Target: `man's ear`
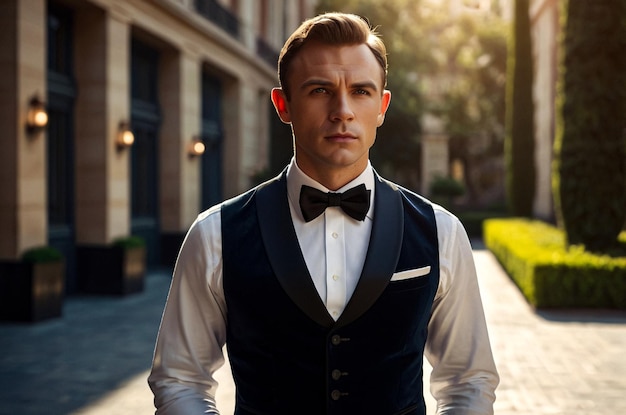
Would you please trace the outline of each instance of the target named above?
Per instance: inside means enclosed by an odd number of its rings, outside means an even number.
[[[380,111],[377,117],[377,126],[379,127],[383,124],[385,117],[385,115],[389,107],[391,99],[391,92],[388,90],[384,90],[383,92]]]
[[[274,106],[278,115],[283,123],[287,124],[291,123],[291,118],[289,113],[287,99],[284,92],[282,88],[273,88],[271,92],[271,99]]]

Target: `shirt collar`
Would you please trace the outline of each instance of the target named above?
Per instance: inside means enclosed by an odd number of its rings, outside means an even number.
[[[297,214],[299,219],[304,220],[299,205],[299,196],[302,185],[306,185],[317,189],[324,192],[329,192],[330,190],[318,182],[306,175],[298,166],[293,157],[287,169],[287,180],[288,196],[293,209]],[[371,220],[373,216],[375,183],[373,169],[368,159],[368,164],[362,173],[344,186],[336,191],[341,192],[364,183],[366,187],[370,192],[370,206],[366,216]]]

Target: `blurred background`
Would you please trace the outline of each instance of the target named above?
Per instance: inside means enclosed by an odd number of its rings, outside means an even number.
[[[394,99],[370,156],[380,174],[443,205],[461,218],[473,241],[481,241],[485,219],[521,217],[559,228],[566,247],[581,244],[595,252],[608,252],[622,262],[610,266],[611,275],[625,275],[626,235],[622,232],[626,221],[626,3],[622,0],[327,0],[1,0],[0,5],[0,281],[0,348],[7,356],[0,367],[3,387],[22,375],[18,392],[3,395],[24,409],[30,386],[45,387],[25,375],[48,353],[57,353],[62,346],[46,344],[46,336],[97,336],[99,343],[82,345],[86,351],[108,350],[117,335],[132,340],[135,347],[120,364],[130,371],[116,371],[92,393],[98,395],[147,368],[170,273],[183,237],[198,213],[281,172],[292,156],[291,131],[277,118],[268,95],[277,82],[277,56],[286,38],[303,20],[323,11],[347,11],[365,16],[383,37],[389,52],[389,85]],[[608,308],[625,308],[626,282],[615,287],[622,297]],[[87,363],[68,363],[62,353],[58,365],[88,367]],[[23,365],[7,363],[21,351]],[[141,318],[122,324],[128,311]],[[76,410],[92,398],[80,399],[72,405]],[[122,333],[98,332],[105,325]],[[75,379],[84,375],[80,372],[66,372]],[[93,324],[81,316],[98,316]],[[143,379],[135,386],[146,393]],[[55,413],[70,413],[67,405]],[[114,356],[106,366],[116,367]]]
[[[520,36],[515,35],[513,2],[509,0],[437,0],[341,1],[161,0],[157,1],[73,0],[3,0],[2,7],[2,137],[0,198],[0,259],[18,260],[28,249],[45,245],[58,249],[65,259],[65,292],[80,292],[88,266],[76,259],[84,255],[97,260],[112,243],[133,236],[144,239],[147,267],[172,266],[184,234],[199,212],[280,172],[293,154],[289,127],[279,122],[270,103],[269,90],[276,85],[276,59],[283,41],[302,20],[324,10],[343,10],[366,16],[382,35],[389,50],[389,87],[394,99],[371,155],[375,167],[385,176],[440,203],[463,218],[470,233],[480,233],[480,224],[473,217],[514,214],[556,223],[559,214],[553,189],[553,167],[556,130],[561,37],[564,33],[562,2],[542,0],[522,1],[527,16]],[[521,82],[515,90],[531,102],[513,106],[514,82]],[[612,116],[613,131],[623,129],[623,114]],[[528,41],[513,49],[515,39]],[[527,53],[516,62],[514,53]],[[515,67],[522,77],[512,78]]]

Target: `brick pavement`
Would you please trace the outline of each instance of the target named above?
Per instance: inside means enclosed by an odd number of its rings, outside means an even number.
[[[481,288],[494,354],[501,379],[497,394],[495,409],[496,415],[541,415],[546,414],[571,415],[626,414],[626,360],[623,355],[626,350],[626,312],[608,311],[555,310],[535,312],[524,299],[519,291],[505,274],[490,252],[478,249],[474,255],[479,275]]]
[[[33,415],[38,414],[65,415],[73,413],[91,405],[110,393],[118,393],[121,410],[107,412],[116,415],[152,413],[142,398],[149,393],[144,386],[133,389],[126,388],[127,380],[140,376],[149,368],[156,334],[170,279],[166,273],[155,273],[146,278],[146,289],[143,293],[126,297],[106,297],[88,296],[70,297],[65,302],[62,318],[44,321],[33,325],[0,323],[0,415]],[[141,399],[143,405],[134,404]]]
[[[54,415],[137,415],[153,413],[152,397],[146,382],[154,340],[169,282],[169,274],[153,273],[147,279],[145,293],[127,297],[71,297],[66,302],[63,318],[32,325],[0,323],[0,415],[38,415],[44,413]],[[547,311],[537,312],[531,309],[490,253],[477,245],[475,257],[495,357],[502,379],[495,408],[496,415],[537,415],[550,414],[569,415],[626,414],[626,359],[622,358],[626,347],[626,312]],[[232,413],[233,386],[226,366],[218,375],[222,382],[218,399],[223,414]],[[434,413],[432,398],[428,400],[429,414]]]

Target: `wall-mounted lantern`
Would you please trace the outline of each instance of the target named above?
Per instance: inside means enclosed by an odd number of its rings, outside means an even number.
[[[30,99],[29,104],[27,115],[27,121],[26,125],[27,133],[31,135],[35,134],[44,130],[48,123],[48,114],[45,105],[45,103],[36,95]]]
[[[130,147],[134,142],[134,134],[130,128],[130,124],[125,121],[121,121],[119,124],[118,130],[116,138],[116,144],[119,150],[121,150]]]
[[[202,140],[197,136],[194,136],[191,140],[189,144],[188,151],[189,156],[192,157],[196,157],[202,155],[205,151],[206,147]]]

